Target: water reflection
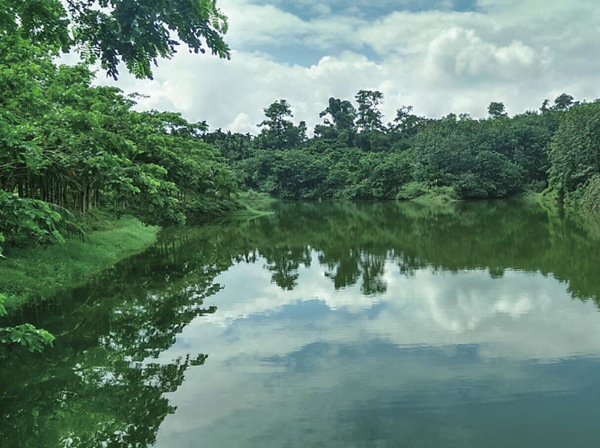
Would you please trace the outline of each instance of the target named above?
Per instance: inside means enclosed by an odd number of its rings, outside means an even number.
[[[219,312],[189,326],[178,340],[185,345],[201,345],[211,352],[211,362],[189,379],[171,399],[179,406],[176,414],[167,418],[159,433],[158,446],[193,446],[198,439],[210,446],[339,446],[394,446],[403,441],[409,446],[562,446],[575,433],[589,442],[598,436],[594,410],[600,384],[596,374],[600,349],[597,312],[571,300],[564,284],[559,281],[516,271],[506,272],[502,279],[492,279],[487,270],[441,274],[432,270],[419,271],[412,277],[389,275],[387,295],[364,297],[357,286],[348,291],[334,291],[318,265],[299,270],[299,287],[291,293],[269,283],[262,266],[235,266],[217,279],[224,284],[261,285],[243,290],[250,303],[239,300],[240,290],[224,288],[213,300],[219,303]],[[543,437],[523,439],[527,433],[544,432]],[[570,412],[556,412],[564,405]],[[170,355],[179,352],[176,343]],[[197,406],[200,400],[211,406]]]
[[[55,305],[41,304],[25,312],[27,318],[59,335],[56,349],[41,355],[12,354],[0,368],[4,382],[0,395],[0,438],[8,446],[147,446],[170,447],[223,446],[358,446],[533,446],[594,446],[600,432],[596,427],[595,410],[600,393],[600,317],[594,303],[600,296],[600,232],[596,223],[531,204],[496,201],[428,207],[416,204],[280,204],[274,215],[248,222],[164,232],[160,245],[122,265],[86,287],[67,293]]]
[[[300,266],[309,266],[312,261],[311,248],[317,251],[319,263],[328,267],[327,276],[332,279],[336,289],[360,283],[365,294],[385,293],[385,285],[382,281],[383,263],[391,258],[407,276],[424,267],[453,272],[482,268],[487,269],[492,277],[501,277],[506,269],[550,274],[568,284],[573,297],[585,300],[599,298],[600,282],[597,267],[600,260],[600,227],[597,217],[590,219],[566,216],[559,210],[516,201],[483,201],[476,202],[428,206],[413,203],[339,204],[304,203],[298,204],[280,204],[275,216],[251,222],[244,226],[220,229],[238,259],[256,256],[257,252],[265,259],[273,281],[284,289],[290,290],[297,286],[297,271]]]
[[[34,356],[17,348],[1,361],[0,374],[3,380],[0,392],[0,439],[2,447],[115,447],[146,446],[154,443],[158,427],[166,416],[175,410],[163,394],[175,391],[181,384],[189,367],[203,365],[208,356],[195,350],[160,362],[155,360],[161,352],[172,346],[178,333],[196,317],[213,313],[217,308],[203,306],[203,298],[214,294],[220,286],[212,281],[220,270],[218,258],[181,255],[185,242],[172,240],[167,244],[162,243],[147,253],[118,266],[87,286],[66,292],[54,301],[40,303],[24,311],[23,320],[32,321],[57,335],[56,348]]]

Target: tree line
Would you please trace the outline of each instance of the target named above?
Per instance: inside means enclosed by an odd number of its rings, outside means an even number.
[[[237,187],[234,173],[216,149],[200,138],[207,126],[203,123],[190,123],[176,113],[151,111],[138,113],[132,109],[136,101],[115,88],[92,86],[93,74],[86,65],[56,66],[48,55],[38,55],[36,49],[29,42],[16,38],[2,40],[0,45],[0,133],[0,230],[9,244],[18,245],[59,241],[79,226],[78,217],[88,214],[100,206],[118,215],[125,213],[132,214],[148,224],[165,225],[183,223],[186,217],[212,216],[232,206],[228,200]]]
[[[218,147],[222,155],[227,158],[243,188],[266,192],[277,197],[291,199],[410,199],[429,192],[459,199],[504,198],[526,191],[545,192],[549,197],[566,202],[583,202],[591,208],[600,206],[600,116],[600,101],[577,103],[571,95],[561,94],[554,101],[544,100],[540,109],[509,117],[502,102],[492,102],[488,108],[489,117],[482,119],[473,119],[467,114],[452,114],[436,119],[415,115],[411,106],[401,106],[392,121],[386,124],[380,108],[385,96],[380,91],[362,90],[356,94],[354,103],[346,99],[330,98],[326,107],[319,115],[323,122],[315,126],[312,138],[308,138],[305,121],[294,124],[291,104],[281,99],[264,109],[266,119],[257,125],[262,129],[257,136],[221,131],[208,132],[203,138]]]

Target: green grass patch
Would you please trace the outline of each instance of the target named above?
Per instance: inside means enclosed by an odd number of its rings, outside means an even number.
[[[270,209],[272,205],[276,200],[266,193],[251,191],[241,192],[238,196],[237,201],[241,206],[240,210],[233,212],[232,215],[237,216],[249,217],[269,214],[273,213]]]
[[[412,200],[424,195],[429,191],[427,185],[423,182],[412,181],[402,186],[402,187],[396,196],[396,200]]]
[[[134,217],[124,217],[110,225],[104,223],[101,230],[90,233],[84,240],[74,239],[67,239],[65,243],[48,246],[23,249],[13,249],[6,253],[6,259],[0,259],[0,295],[6,296],[5,305],[8,310],[18,307],[33,298],[46,298],[64,288],[77,286],[83,284],[93,275],[110,268],[117,262],[142,251],[154,243],[159,227],[145,226]]]
[[[411,199],[411,201],[424,205],[434,205],[445,204],[454,202],[458,200],[454,191],[453,187],[444,186],[446,187],[434,187],[430,188],[423,194]]]

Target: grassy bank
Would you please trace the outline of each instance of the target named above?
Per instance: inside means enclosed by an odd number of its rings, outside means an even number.
[[[101,230],[90,233],[84,241],[77,239],[69,239],[63,244],[9,251],[6,259],[0,259],[0,294],[7,297],[5,304],[8,310],[18,307],[34,297],[47,297],[64,287],[73,287],[83,283],[93,275],[111,267],[117,262],[142,251],[155,242],[159,227],[145,226],[135,218],[124,217],[115,223],[106,226]]]
[[[232,213],[231,216],[242,217],[254,217],[272,213],[270,210],[272,204],[277,201],[266,193],[251,191],[240,192],[237,199],[240,209]]]

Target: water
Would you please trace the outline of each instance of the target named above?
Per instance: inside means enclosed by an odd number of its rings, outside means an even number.
[[[434,208],[415,204],[280,204],[272,216],[246,222],[165,232],[154,249],[131,259],[82,288],[64,292],[57,300],[32,306],[14,320],[29,320],[57,334],[56,348],[34,356],[15,350],[0,366],[0,446],[5,447],[331,447],[595,447],[600,436],[598,404],[600,397],[600,224],[536,205],[510,201],[451,204]]]

